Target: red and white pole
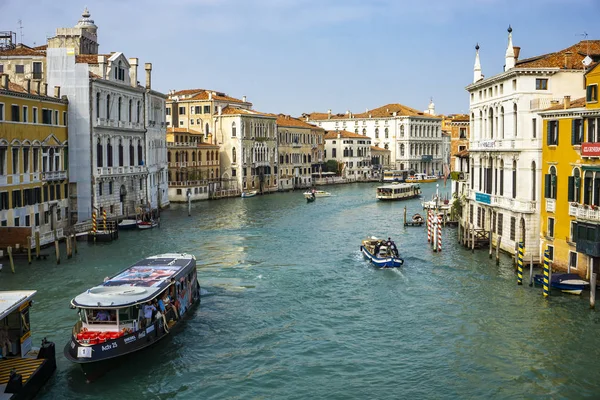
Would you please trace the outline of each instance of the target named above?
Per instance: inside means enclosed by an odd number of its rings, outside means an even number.
[[[437,251],[440,252],[442,251],[442,216],[440,215],[438,215],[438,224],[437,229],[438,227],[437,242]]]
[[[432,216],[431,211],[429,208],[427,211],[427,227],[428,243],[431,242],[431,234]]]

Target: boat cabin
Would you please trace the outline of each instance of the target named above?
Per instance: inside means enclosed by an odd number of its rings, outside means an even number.
[[[29,311],[32,304],[31,298],[35,295],[36,291],[27,291],[8,291],[0,292],[0,358],[21,357],[27,355],[32,348]]]

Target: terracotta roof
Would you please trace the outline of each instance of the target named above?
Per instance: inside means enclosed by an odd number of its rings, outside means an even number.
[[[8,89],[13,92],[26,93],[27,93],[26,89],[23,87],[19,85],[12,82],[8,82]]]
[[[421,116],[431,118],[442,118],[439,116],[434,116],[401,104],[396,103],[392,103],[361,113],[332,114],[315,112],[307,114],[303,114],[303,116],[307,116],[312,120],[343,119],[347,119],[351,117],[354,119],[369,118],[374,118],[393,117],[395,112],[397,116]]]
[[[370,146],[372,152],[373,151],[384,151],[391,152],[391,150],[383,148],[376,146]]]
[[[302,120],[303,119],[293,117],[283,114],[274,114],[272,115],[278,118],[276,122],[278,126],[287,127],[297,127],[315,129],[319,129],[323,130],[323,129]]]
[[[44,45],[36,46],[31,49],[38,50],[46,50],[47,48],[47,44]]]
[[[209,93],[212,93],[212,99],[215,100],[231,102],[244,103],[243,100],[231,97],[222,92],[212,90],[202,89],[185,89],[169,94],[169,99],[175,96],[191,96],[184,99],[180,99],[181,101],[196,100],[208,100],[209,96]]]
[[[183,90],[177,91],[171,94],[170,96],[171,96],[192,95],[193,94],[201,92],[207,90],[205,89],[187,89]]]
[[[464,121],[468,122],[471,120],[470,119],[469,115],[465,114],[452,114],[445,117],[449,122],[457,121],[455,122],[464,122]]]
[[[75,56],[76,62],[77,63],[98,64],[98,56],[105,56],[107,60],[111,55],[109,54],[81,54]]]
[[[343,130],[339,131],[326,131],[326,133],[324,137],[326,139],[337,139],[339,134],[341,138],[347,138],[366,139],[371,140],[371,138],[367,136],[358,134],[351,132]]]
[[[222,115],[238,115],[242,114],[247,115],[256,115],[261,116],[276,117],[272,114],[271,114],[259,112],[255,110],[250,110],[237,107],[235,107],[230,105],[222,109]]]
[[[0,56],[45,56],[45,51],[41,50],[37,50],[25,45],[21,44],[16,47],[11,49],[0,51]]]
[[[197,131],[185,128],[173,127],[168,127],[167,129],[167,133],[182,133],[197,134],[199,135],[204,133]]]
[[[586,103],[586,101],[585,97],[583,98],[575,99],[570,102],[570,106],[567,108],[564,107],[564,101],[554,105],[544,110],[544,111],[557,110],[569,109],[576,108],[580,108],[585,107]]]
[[[560,51],[516,61],[516,68],[552,68],[575,69],[582,69],[582,60],[588,55],[592,58],[597,59],[600,55],[600,40],[583,40],[578,43]]]
[[[90,71],[89,73],[89,77],[91,78],[95,78],[97,79],[101,78],[101,76],[94,73]]]

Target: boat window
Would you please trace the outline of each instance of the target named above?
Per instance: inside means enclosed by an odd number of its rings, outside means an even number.
[[[133,306],[132,307],[119,309],[119,321],[120,323],[129,322],[135,319],[137,319],[138,312],[137,311],[137,307]]]
[[[98,309],[87,309],[87,319],[89,324],[116,324],[116,310]]]

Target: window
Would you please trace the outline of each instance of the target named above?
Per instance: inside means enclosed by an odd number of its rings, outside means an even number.
[[[42,109],[42,124],[46,124],[50,125],[51,123],[52,114],[52,110],[44,109]]]
[[[190,119],[190,124],[193,125],[194,125],[194,119]]]
[[[236,154],[236,148],[232,148],[232,162],[235,163],[236,163],[237,159]]]
[[[119,97],[118,102],[118,121],[121,121],[122,117],[122,97]]]
[[[33,172],[39,172],[39,151],[40,149],[36,147],[36,148],[33,149]]]
[[[0,192],[0,210],[8,210],[9,208],[8,196],[8,192]]]
[[[111,181],[110,180],[108,184],[109,190],[109,194],[113,194],[113,182]]]
[[[592,85],[588,85],[586,89],[586,102],[597,102],[598,98],[598,87],[597,83]]]
[[[548,88],[548,79],[541,78],[537,78],[539,79],[536,79],[536,90],[547,90]]]
[[[532,137],[535,138],[537,137],[537,122],[536,118],[533,118],[532,121]]]
[[[56,109],[54,112],[54,125],[59,125],[59,113]]]
[[[166,115],[171,115],[171,107],[166,107]],[[130,99],[130,103],[131,105],[131,101]]]
[[[14,174],[18,174],[20,173],[19,168],[19,149],[17,148],[13,148],[12,151],[12,173]]]
[[[0,103],[0,121],[3,121],[4,119],[4,104]]]
[[[194,113],[196,114],[200,114],[201,112],[201,106],[195,106],[194,109]]]
[[[573,119],[572,122],[572,145],[580,145],[583,141],[583,120],[581,119]]]
[[[100,118],[100,94],[98,91],[96,94],[96,118]]]
[[[39,80],[43,79],[42,70],[42,63],[40,62],[33,62],[33,79],[38,80]]]
[[[548,223],[547,236],[551,238],[554,238],[554,222],[555,222],[554,218],[548,218]]]
[[[552,145],[558,145],[558,137],[559,133],[558,126],[558,121],[548,121],[547,124],[547,145],[551,146]]]
[[[595,142],[600,141],[600,135],[596,135],[596,119],[592,118],[587,118],[588,134],[588,142]]]
[[[517,89],[517,80],[515,79],[513,80],[512,81],[512,87],[513,91],[516,91]]]
[[[236,126],[235,122],[232,122],[232,136],[235,137],[236,137]],[[192,121],[193,123],[193,120]]]
[[[19,74],[23,74],[24,72],[24,65],[15,65],[15,73]]]
[[[142,141],[138,140],[137,150],[138,154],[138,165],[143,165],[142,148],[141,142]]]
[[[510,240],[515,240],[516,228],[516,219],[515,217],[511,217],[510,232]]]
[[[557,199],[557,176],[556,169],[553,165],[550,169],[550,173],[545,175],[545,198],[552,199]]]
[[[26,147],[27,148],[23,148],[23,163],[24,173],[28,173],[29,171],[29,165],[30,163],[29,158],[30,152],[30,148]]]
[[[103,148],[100,139],[98,139],[97,144],[97,150],[96,148],[97,155],[96,153],[97,159],[97,167],[103,167]]]
[[[178,109],[179,113],[179,115],[184,115],[186,114],[186,110],[184,106],[180,106]]]
[[[103,182],[99,182],[101,183],[98,183],[98,196],[102,196],[103,188],[104,183]]]
[[[113,165],[113,151],[112,145],[110,141],[110,139],[108,139],[107,142],[107,167],[112,167]]]
[[[468,138],[466,136],[466,128],[460,128],[459,133],[460,131],[459,136],[460,139],[464,139]]]
[[[203,109],[203,113],[206,114],[210,114],[210,105],[205,105]]]
[[[17,105],[12,105],[11,108],[11,121],[16,122],[20,122],[20,113],[19,106]]]
[[[0,74],[3,73],[4,73],[4,68],[3,64],[0,64]]]
[[[568,202],[575,202],[580,203],[580,194],[581,180],[579,168],[575,168],[573,172],[573,176],[568,176]]]
[[[28,108],[27,106],[23,106],[23,122],[28,122]]]
[[[577,252],[570,251],[569,254],[569,268],[576,269],[577,269],[577,260],[578,262]]]
[[[237,172],[236,169],[232,169],[232,177],[237,176]],[[233,150],[235,150],[234,148]]]

